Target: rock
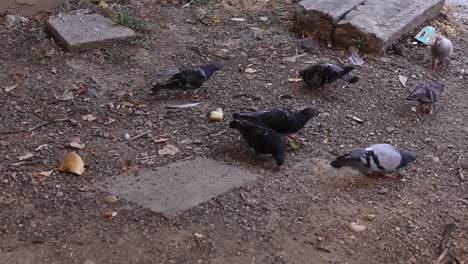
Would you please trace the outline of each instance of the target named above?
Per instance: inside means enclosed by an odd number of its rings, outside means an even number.
[[[441,11],[444,5],[445,0],[410,0],[406,1],[396,0],[389,0],[385,1],[377,0],[350,0],[346,1],[336,0],[304,0],[300,2],[296,12],[295,21],[295,28],[304,31],[316,32],[320,39],[333,42],[346,48],[354,46],[362,52],[381,54],[393,42],[422,25],[426,21],[437,16]]]
[[[10,28],[15,26],[19,23],[25,23],[29,21],[30,20],[22,16],[16,15],[12,15],[10,14],[5,16],[4,21],[5,26],[6,26]]]
[[[105,197],[105,201],[108,203],[114,203],[119,199],[114,195],[109,195]]]
[[[366,228],[364,225],[362,225],[358,224],[354,222],[353,222],[348,225],[348,226],[350,230],[356,233],[359,233],[367,229]]]
[[[389,190],[386,188],[381,188],[377,190],[377,193],[380,194],[387,194]]]
[[[368,221],[373,221],[376,217],[376,215],[374,214],[366,214],[365,216],[364,214],[364,219]]]
[[[87,260],[82,263],[84,264],[95,264],[95,262],[91,260]]]
[[[393,127],[387,127],[386,130],[388,133],[391,133],[395,131],[396,129]]]
[[[424,143],[428,143],[433,142],[433,139],[428,137],[429,138],[424,138],[423,141]]]
[[[59,17],[50,18],[46,23],[46,27],[59,42],[63,43],[65,47],[68,51],[73,52],[88,50],[114,45],[114,44],[132,39],[136,37],[136,35],[134,31],[126,27],[115,24],[109,19],[97,14],[88,14],[84,15],[66,15]]]
[[[440,162],[440,159],[438,157],[434,156],[431,158],[434,163],[436,163]]]

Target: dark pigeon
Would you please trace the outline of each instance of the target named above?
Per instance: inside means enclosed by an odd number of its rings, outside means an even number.
[[[305,83],[311,87],[315,88],[319,88],[328,87],[333,83],[339,79],[343,79],[345,81],[351,83],[356,83],[360,78],[350,73],[354,68],[349,66],[345,67],[340,66],[335,64],[327,63],[313,65],[305,69],[299,71],[300,76],[302,77]]]
[[[393,178],[398,177],[398,174],[394,175],[387,175],[390,174],[395,173],[400,169],[405,167],[416,159],[416,155],[411,152],[401,150],[394,146],[389,144],[376,144],[369,147],[355,150],[348,154],[339,157],[330,164],[333,168],[352,167],[364,172],[364,170],[373,172],[375,174],[382,174],[388,177]]]
[[[273,130],[278,133],[283,134],[292,134],[296,133],[303,128],[308,121],[319,114],[319,110],[315,108],[311,107],[307,107],[300,111],[293,111],[290,109],[279,109],[279,108],[266,111],[259,111],[247,113],[235,113],[233,116],[234,119],[239,119],[245,120],[265,126]]]
[[[215,72],[223,68],[223,65],[216,63],[199,66],[183,70],[173,75],[169,80],[158,83],[156,83],[151,90],[155,93],[160,90],[192,90],[200,88]]]
[[[286,147],[282,138],[279,134],[274,131],[270,129],[254,123],[244,120],[234,120],[230,122],[229,127],[238,130],[242,136],[249,146],[255,150],[256,154],[271,154],[274,158],[278,166],[283,165],[285,158],[285,151]]]
[[[405,100],[417,101],[420,103],[420,107],[423,113],[431,113],[433,104],[437,102],[440,98],[444,90],[445,84],[436,82],[428,82],[424,83],[421,83],[416,86],[414,90]]]

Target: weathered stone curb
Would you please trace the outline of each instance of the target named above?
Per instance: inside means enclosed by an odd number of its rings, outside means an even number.
[[[354,0],[347,1],[333,0],[305,0],[299,3],[296,14],[295,25],[296,29],[318,33],[318,37],[323,40],[329,41],[346,48],[353,46],[364,52],[379,54],[385,51],[389,46],[393,42],[420,26],[426,21],[437,16],[441,11],[445,3],[445,0]]]

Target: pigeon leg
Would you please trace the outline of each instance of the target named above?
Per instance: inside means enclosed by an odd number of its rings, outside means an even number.
[[[432,108],[431,105],[426,104],[422,104],[421,107],[421,112],[426,114],[430,114],[432,112]]]
[[[369,174],[370,177],[379,178],[380,178],[384,175],[382,173],[373,171],[371,174]]]
[[[401,174],[397,173],[393,174],[388,174],[384,176],[388,178],[390,179],[393,180],[399,179],[397,178],[402,177]]]
[[[192,96],[192,98],[198,101],[200,101],[204,99],[204,96],[202,94],[198,93],[194,93]]]
[[[436,73],[437,71],[437,61],[433,59],[432,62],[432,69],[433,73]]]

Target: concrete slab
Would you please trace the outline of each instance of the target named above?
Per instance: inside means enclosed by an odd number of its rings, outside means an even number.
[[[343,1],[339,0],[304,0],[299,3],[296,14],[295,25],[296,29],[317,32],[320,39],[330,41],[346,48],[351,46],[355,46],[364,52],[371,53],[381,53],[394,41],[422,25],[427,20],[435,17],[440,13],[446,0],[358,0]]]
[[[97,184],[96,187],[158,213],[162,213],[167,216],[173,216],[185,210],[189,209],[209,200],[229,190],[240,186],[255,179],[258,175],[242,169],[224,164],[211,159],[203,158],[197,158],[193,160],[176,162],[164,167],[157,168],[154,170],[147,169],[134,173],[128,173],[109,179]]]
[[[295,16],[295,28],[311,32],[316,32],[319,39],[331,41],[333,34],[335,25],[351,10],[364,1],[362,0],[345,0],[347,1],[339,0],[306,0],[300,2],[297,8]]]
[[[384,0],[386,1],[375,0],[371,1],[367,0],[363,5],[359,5],[356,9],[350,11],[338,24],[335,29],[334,38],[335,43],[345,47],[363,45],[365,46],[359,48],[370,53],[381,53],[386,50],[391,43],[397,40],[406,34],[421,26],[425,21],[438,15],[444,6],[445,0],[408,0],[404,1],[398,0]]]
[[[68,51],[73,52],[89,50],[108,46],[135,38],[136,36],[134,31],[126,27],[118,25],[106,18],[98,14],[87,14],[85,15],[66,15],[49,19],[46,23],[47,28],[52,34],[56,40],[63,44]]]

